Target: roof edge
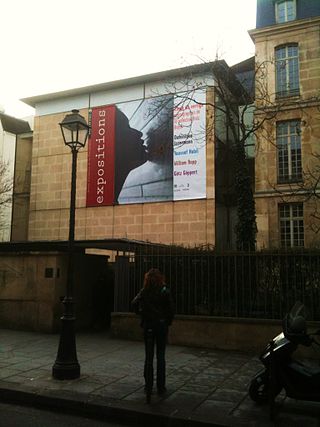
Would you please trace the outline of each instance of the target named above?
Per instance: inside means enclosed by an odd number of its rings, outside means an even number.
[[[24,103],[34,108],[37,103],[55,99],[59,99],[67,97],[80,95],[88,93],[92,93],[139,84],[176,77],[180,75],[186,75],[190,73],[200,73],[209,70],[213,65],[218,63],[227,65],[224,60],[217,60],[215,61],[205,62],[184,67],[143,75],[136,76],[118,80],[71,89],[34,96],[20,99]]]

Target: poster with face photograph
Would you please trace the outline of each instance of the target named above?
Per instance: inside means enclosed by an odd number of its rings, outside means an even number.
[[[116,204],[141,203],[177,200],[206,197],[205,176],[205,133],[204,128],[205,122],[204,105],[199,106],[199,100],[183,105],[173,96],[166,95],[159,97],[92,108],[91,117],[91,132],[88,149],[87,206],[104,206]]]

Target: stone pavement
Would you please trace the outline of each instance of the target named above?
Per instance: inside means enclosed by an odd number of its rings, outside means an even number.
[[[274,422],[270,422],[268,406],[258,406],[251,401],[247,393],[249,383],[252,377],[260,368],[259,360],[255,356],[245,353],[175,346],[168,346],[167,355],[167,383],[168,393],[163,398],[153,393],[151,405],[145,404],[144,385],[142,376],[144,353],[143,343],[109,338],[107,333],[77,333],[77,350],[79,362],[81,366],[81,375],[80,379],[59,381],[52,378],[51,371],[56,355],[59,339],[58,335],[16,331],[0,330],[0,399],[76,412],[101,418],[110,418],[127,421],[132,425],[143,426],[228,426],[265,427],[274,425],[284,427],[298,426],[320,427],[320,404],[293,401],[283,396],[278,397],[277,414]]]

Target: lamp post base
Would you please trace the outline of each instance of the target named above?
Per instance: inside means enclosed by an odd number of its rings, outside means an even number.
[[[60,380],[67,380],[76,379],[80,377],[80,366],[78,363],[70,364],[61,364],[56,361],[52,369],[52,374],[53,378]]]
[[[57,380],[74,380],[80,377],[80,367],[79,363],[69,364],[60,364],[56,362],[53,366],[52,369],[52,376]]]
[[[73,313],[73,299],[65,297],[63,303],[65,308],[63,316],[61,318],[61,331],[58,352],[57,357],[52,369],[52,374],[53,378],[61,380],[68,379],[75,379],[80,377],[80,366],[77,359],[75,335],[74,325],[75,323],[75,317],[70,313]]]

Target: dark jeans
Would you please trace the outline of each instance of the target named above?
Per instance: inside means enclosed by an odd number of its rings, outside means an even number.
[[[157,321],[147,321],[143,323],[144,331],[145,353],[144,378],[146,378],[145,374],[146,370],[147,352],[149,349],[150,353],[150,358],[153,362],[154,356],[154,348],[156,344],[157,370],[157,388],[162,390],[165,386],[165,370],[166,366],[165,361],[165,352],[167,340],[168,330],[168,323],[164,320],[159,320]],[[148,329],[153,331],[150,337],[150,349],[147,348],[147,333]]]

